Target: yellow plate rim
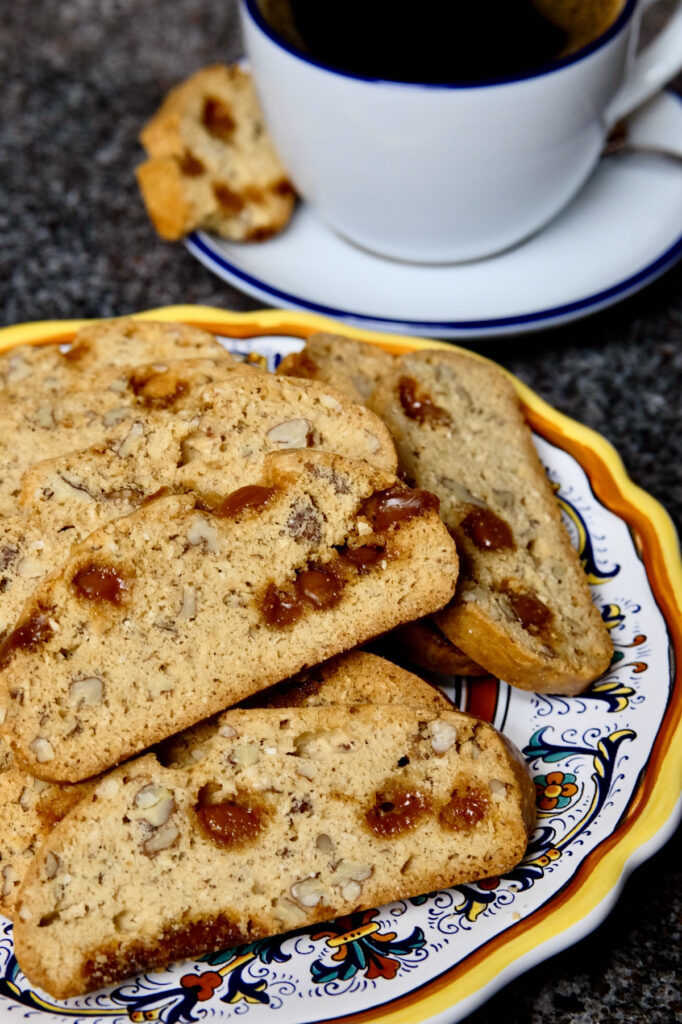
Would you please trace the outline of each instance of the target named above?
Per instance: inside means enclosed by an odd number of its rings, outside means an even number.
[[[526,415],[533,429],[576,456],[587,472],[600,501],[628,521],[668,626],[679,661],[672,696],[647,765],[645,780],[627,815],[611,837],[589,856],[577,873],[580,883],[551,898],[549,905],[490,943],[419,990],[378,1008],[342,1017],[344,1022],[382,1021],[386,1024],[415,1024],[441,1016],[461,1001],[487,997],[534,963],[572,944],[596,926],[616,899],[628,870],[639,863],[638,850],[649,856],[667,838],[682,810],[682,567],[678,537],[670,517],[660,503],[631,480],[616,450],[601,434],[558,411],[517,378],[504,370],[516,388]],[[253,337],[261,334],[295,336],[303,339],[317,331],[327,331],[369,342],[394,352],[433,348],[461,351],[485,362],[493,361],[452,343],[356,328],[315,314],[284,310],[261,310],[239,313],[202,305],[172,305],[130,314],[134,320],[179,321],[235,337]],[[34,345],[70,341],[76,331],[99,318],[28,322],[0,329],[0,352],[22,344]],[[468,1013],[478,1005],[478,999],[467,1008]],[[324,1018],[330,1024],[337,1018]]]

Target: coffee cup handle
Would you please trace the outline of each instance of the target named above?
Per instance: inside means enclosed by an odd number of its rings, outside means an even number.
[[[679,0],[667,23],[651,42],[636,54],[624,83],[609,107],[606,114],[607,125],[612,126],[618,121],[629,114],[653,96],[682,69],[682,0]],[[640,15],[659,0],[640,0]]]

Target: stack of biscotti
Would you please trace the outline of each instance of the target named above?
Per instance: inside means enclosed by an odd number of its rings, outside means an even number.
[[[279,705],[227,711],[210,725],[187,735],[161,760],[149,754],[107,774],[49,834],[31,864],[16,901],[15,940],[17,957],[28,977],[59,999],[84,992],[177,957],[191,956],[426,891],[504,872],[521,859],[535,821],[533,785],[518,754],[491,726],[448,708],[444,698],[426,692],[425,685],[369,656],[344,657],[303,681],[303,694],[289,683]],[[337,680],[345,684],[340,695],[334,691]]]
[[[0,357],[0,371],[5,387],[0,389],[0,513],[6,516],[15,512],[23,474],[32,463],[101,441],[120,423],[132,424],[140,410],[189,408],[198,389],[246,367],[232,358],[211,334],[181,325],[134,321],[113,322],[82,328],[73,346],[63,354],[56,346],[9,352]]]
[[[158,111],[141,132],[140,140],[149,158],[137,168],[136,175],[148,213],[158,233],[165,239],[175,240],[197,228],[205,228],[235,241],[260,241],[280,230],[289,220],[295,203],[294,191],[266,130],[261,110],[249,73],[237,65],[229,66],[217,64],[201,70],[171,90]]]
[[[276,374],[317,381],[337,388],[358,404],[367,403],[372,393],[384,376],[392,371],[399,357],[375,345],[327,332],[315,332],[309,336],[303,349],[286,355],[277,366]],[[428,618],[408,624],[393,631],[382,647],[389,647],[394,657],[400,657],[422,670],[443,675],[483,676],[487,672],[446,636],[433,620]]]
[[[546,692],[579,693],[608,667],[612,654],[611,641],[592,599],[584,573],[563,524],[551,486],[538,458],[514,388],[503,372],[487,361],[458,351],[426,350],[395,356],[382,352],[378,357],[374,347],[325,335],[311,337],[304,351],[282,362],[282,371],[346,385],[356,396],[370,391],[364,402],[385,421],[397,446],[402,479],[438,494],[442,518],[454,536],[462,563],[456,599],[435,618],[440,631],[479,665],[516,686]]]
[[[135,408],[135,418],[110,429],[104,443],[36,464],[25,472],[19,502],[21,511],[0,521],[0,562],[3,584],[0,594],[0,633],[12,625],[37,582],[64,559],[70,546],[110,520],[129,513],[158,492],[196,491],[210,505],[216,496],[258,480],[266,452],[297,448],[322,448],[364,460],[394,473],[398,459],[387,429],[375,415],[329,386],[253,372],[240,372],[237,363],[221,382],[187,393],[184,408]]]
[[[454,593],[458,562],[454,543],[438,514],[438,498],[396,479],[396,449],[378,417],[327,384],[220,367],[209,383],[180,387],[189,364],[146,349],[147,367],[141,370],[133,352],[134,324],[126,357],[108,356],[135,397],[135,418],[111,424],[101,442],[25,469],[16,516],[4,524],[0,554],[9,627],[0,651],[0,731],[10,750],[0,782],[0,816],[8,821],[0,851],[0,904],[17,918],[17,954],[31,977],[57,996],[84,990],[168,959],[314,921],[394,898],[503,871],[520,860],[532,824],[533,793],[526,770],[494,730],[450,709],[442,696],[408,674],[367,654],[350,654],[316,669],[321,661],[446,606]],[[257,862],[270,881],[267,894],[252,883],[221,906],[137,920],[115,878],[100,905],[72,897],[67,847],[76,871],[98,823],[89,817],[99,804],[105,835],[110,831],[108,796],[144,775],[122,833],[136,836],[130,881],[145,888],[150,870],[186,867],[196,880],[202,869],[187,851],[220,857],[228,885]],[[328,858],[318,888],[310,883],[310,845],[303,842],[284,875],[268,866],[299,815],[341,823],[340,840],[317,832],[313,859]],[[64,355],[45,354],[46,378],[64,377],[75,411],[91,398],[86,376],[108,374],[96,333],[64,370]],[[68,928],[48,934],[53,949],[74,948],[74,972],[66,981],[56,980],[31,929],[49,924]],[[275,767],[291,798],[270,820],[269,773]],[[345,810],[337,805],[338,758],[345,756],[357,792],[344,783]],[[436,844],[436,860],[407,853],[413,841]],[[79,932],[83,916],[101,935],[95,950]],[[123,773],[115,765],[159,742],[159,753],[128,762]],[[386,764],[367,765],[369,745],[379,744]],[[43,913],[44,882],[58,903]],[[373,859],[358,866],[350,853],[357,847]],[[19,378],[9,401],[18,406],[23,382]],[[248,696],[248,710],[223,711]],[[280,681],[305,668],[294,684]],[[390,852],[390,869],[375,872]],[[50,846],[63,833],[67,846]]]
[[[303,668],[351,648],[402,623],[442,608],[453,595],[458,568],[455,546],[438,515],[437,500],[428,492],[410,489],[384,470],[325,451],[304,449],[267,454],[259,480],[206,502],[195,494],[160,496],[97,530],[72,550],[63,565],[39,584],[0,650],[2,731],[19,761],[37,776],[56,781],[75,781],[89,776]]]

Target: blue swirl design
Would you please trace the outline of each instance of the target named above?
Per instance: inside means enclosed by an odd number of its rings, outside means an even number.
[[[587,576],[589,584],[598,585],[602,584],[618,575],[621,567],[617,564],[611,569],[602,569],[598,567],[591,537],[583,516],[576,507],[558,492],[558,488],[555,487],[557,502],[577,533],[577,548],[579,557]]]

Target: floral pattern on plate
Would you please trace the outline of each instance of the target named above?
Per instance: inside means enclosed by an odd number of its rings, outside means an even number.
[[[570,940],[561,938],[568,921],[565,909],[587,883],[591,868],[620,833],[626,834],[641,787],[642,771],[651,759],[675,688],[673,639],[638,548],[637,538],[623,517],[596,496],[582,460],[548,438],[535,434],[536,445],[552,481],[569,530],[592,585],[594,597],[614,641],[615,652],[609,670],[581,696],[569,698],[528,693],[491,678],[481,680],[449,679],[443,686],[460,707],[488,718],[521,748],[535,781],[539,822],[522,863],[507,874],[441,892],[418,895],[378,909],[368,909],[328,923],[216,953],[127,981],[120,987],[59,1003],[34,990],[21,974],[13,953],[10,922],[5,922],[0,943],[0,1020],[26,1016],[46,1022],[50,1019],[183,1023],[209,1018],[300,1024],[356,1013],[361,1020],[374,1008],[383,1007],[388,1021],[396,1007],[412,1006],[415,1021],[436,1020],[447,1007],[449,1022],[462,1017],[496,984],[496,971],[511,969],[517,935],[540,922],[542,939],[554,953]],[[274,369],[283,354],[301,347],[299,339],[254,331],[254,339],[226,339],[230,350]],[[448,983],[440,1002],[423,1002],[424,994],[437,981]],[[483,962],[481,980],[467,984],[471,964]]]

